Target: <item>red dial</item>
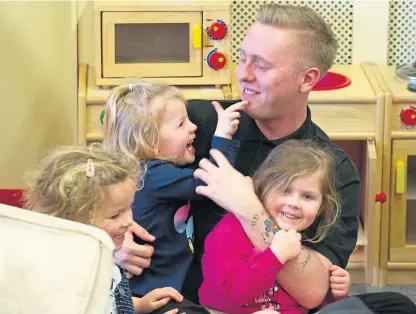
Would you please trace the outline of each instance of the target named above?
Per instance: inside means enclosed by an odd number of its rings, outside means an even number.
[[[217,70],[221,69],[225,66],[226,62],[226,58],[224,54],[220,52],[219,52],[215,49],[210,52],[207,57],[207,62],[210,67],[215,70]]]
[[[409,106],[409,107],[402,109],[400,116],[401,120],[404,124],[408,126],[412,126],[416,124],[416,108]]]
[[[206,30],[209,37],[214,40],[220,40],[224,38],[227,34],[228,30],[226,25],[223,21],[219,20],[217,20],[217,21],[211,24]]]

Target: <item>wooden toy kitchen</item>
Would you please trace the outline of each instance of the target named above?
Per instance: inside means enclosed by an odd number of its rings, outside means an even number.
[[[409,106],[416,104],[416,94],[402,88],[404,83],[395,80],[395,74],[390,67],[379,67],[372,64],[336,64],[314,89],[309,98],[313,121],[319,126],[341,147],[348,153],[358,168],[362,182],[360,226],[357,246],[350,259],[348,267],[353,283],[387,284],[405,280],[416,284],[416,277],[405,277],[416,268],[416,217],[410,209],[415,206],[415,190],[408,186],[416,177],[416,134],[414,130],[405,127],[399,117],[409,116],[411,122],[414,115]],[[178,86],[188,99],[206,99],[213,100],[236,99],[240,97],[234,73],[236,61],[232,55],[238,43],[232,41],[231,31],[232,1],[182,1],[174,6],[168,2],[142,1],[99,1],[87,3],[79,19],[79,35],[78,143],[86,143],[102,140],[102,128],[100,116],[111,87],[125,83],[134,83],[138,78],[148,81],[158,81]],[[397,215],[388,214],[392,211],[400,211]]]

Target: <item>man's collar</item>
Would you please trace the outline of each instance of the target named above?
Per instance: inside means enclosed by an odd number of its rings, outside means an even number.
[[[299,129],[294,132],[286,137],[274,140],[268,140],[263,134],[260,130],[256,123],[254,119],[243,113],[241,119],[246,120],[246,123],[241,123],[238,132],[238,136],[245,141],[257,141],[272,142],[276,145],[284,141],[292,139],[300,139],[304,138],[309,133],[311,125],[312,125],[311,114],[309,107],[307,107],[307,115],[306,119]]]

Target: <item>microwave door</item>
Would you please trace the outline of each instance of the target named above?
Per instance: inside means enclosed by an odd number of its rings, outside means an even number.
[[[143,78],[172,77],[202,77],[202,12],[103,12],[103,77],[121,77],[134,76]]]

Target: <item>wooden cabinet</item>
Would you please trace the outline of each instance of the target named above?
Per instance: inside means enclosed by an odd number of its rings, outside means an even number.
[[[392,141],[392,157],[391,174],[390,205],[391,209],[390,216],[390,231],[389,260],[392,262],[412,262],[416,263],[416,136],[415,139],[397,139]]]
[[[380,285],[391,284],[416,284],[416,127],[404,123],[402,119],[402,112],[416,106],[416,94],[407,90],[407,82],[395,76],[395,68],[390,66],[378,66],[385,95],[385,114],[383,148],[383,191],[388,194],[388,201],[382,205],[382,210],[380,266],[380,274],[379,281]],[[413,117],[416,121],[416,109]]]

